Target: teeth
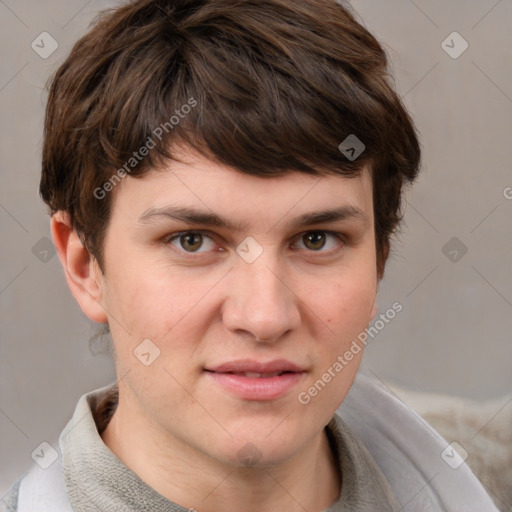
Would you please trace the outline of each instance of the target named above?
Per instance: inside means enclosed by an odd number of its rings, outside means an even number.
[[[263,377],[268,378],[272,377],[279,376],[281,372],[267,373],[247,372],[245,372],[240,374],[246,377],[251,378],[261,378]]]

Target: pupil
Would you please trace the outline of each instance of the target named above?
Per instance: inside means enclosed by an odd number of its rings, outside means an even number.
[[[321,249],[324,245],[325,241],[325,237],[323,233],[319,232],[316,232],[306,235],[309,242],[312,242],[313,248],[314,249]]]
[[[187,248],[193,250],[194,250],[200,247],[201,243],[201,235],[195,234],[185,234],[187,235],[182,235],[182,241],[184,241],[184,245],[187,250]],[[198,240],[195,245],[193,242],[194,239]]]

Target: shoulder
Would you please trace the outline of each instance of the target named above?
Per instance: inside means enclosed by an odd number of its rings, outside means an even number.
[[[29,470],[11,487],[6,496],[0,499],[0,512],[53,512],[57,511],[62,512],[72,511],[68,496],[68,492],[64,469],[63,458],[71,447],[67,435],[71,431],[75,433],[74,444],[81,444],[89,429],[97,435],[99,431],[104,429],[117,405],[117,387],[111,384],[83,395],[79,400],[74,414],[60,435],[59,440],[60,453],[55,450],[55,460],[45,468],[41,467],[37,464],[33,464]],[[67,441],[63,442],[64,437]]]
[[[464,461],[451,447],[448,442],[435,431],[415,412],[408,407],[385,387],[366,375],[359,373],[349,393],[337,412],[350,429],[352,433],[366,448],[382,471],[399,501],[408,504],[407,510],[423,511],[454,510],[464,510],[468,512],[498,511],[481,484]]]
[[[10,490],[6,502],[6,508],[5,512],[32,512],[36,510],[39,512],[53,512],[57,510],[64,512],[72,511],[68,498],[60,456],[48,468],[44,469],[35,463],[30,469]]]

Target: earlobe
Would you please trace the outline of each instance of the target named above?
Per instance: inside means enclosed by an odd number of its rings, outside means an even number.
[[[66,212],[60,211],[54,214],[51,219],[51,232],[54,243],[65,274],[66,280],[71,291],[84,313],[92,320],[99,323],[106,323],[108,319],[106,312],[102,305],[103,297],[103,277],[95,259],[83,245],[78,235],[71,227],[69,216]]]

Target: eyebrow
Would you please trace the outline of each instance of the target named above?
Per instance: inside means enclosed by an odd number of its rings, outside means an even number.
[[[141,224],[147,224],[162,218],[167,218],[188,223],[227,229],[234,232],[242,232],[247,227],[239,222],[235,222],[222,216],[212,212],[203,211],[189,207],[180,207],[168,206],[160,208],[151,208],[145,211],[139,218],[137,222]],[[365,224],[369,224],[369,218],[362,210],[354,206],[349,205],[336,208],[317,211],[303,214],[292,220],[289,224],[290,227],[296,229],[306,226],[340,221],[357,220],[361,221]]]

